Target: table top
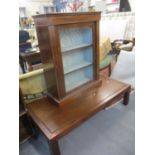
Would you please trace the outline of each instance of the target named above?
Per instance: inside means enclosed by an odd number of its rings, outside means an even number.
[[[123,93],[130,89],[130,85],[111,79],[103,79],[102,81],[102,85],[99,87],[89,91],[84,94],[80,98],[75,101],[71,103],[58,106],[53,105],[50,100],[46,97],[33,102],[27,105],[28,112],[34,121],[43,132],[48,139],[56,139],[60,138],[64,135],[83,122],[100,110],[101,110],[113,104],[117,101],[123,97]]]
[[[40,54],[40,52],[39,48],[32,48],[31,51],[27,52],[22,52],[18,53],[21,55],[19,56],[24,56],[22,57],[27,56],[38,54]]]

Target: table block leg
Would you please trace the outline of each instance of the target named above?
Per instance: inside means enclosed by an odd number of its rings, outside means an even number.
[[[124,99],[123,103],[124,105],[128,105],[129,101],[130,92],[130,88],[124,95]]]
[[[52,141],[48,141],[49,145],[50,155],[61,155],[60,152],[59,145],[57,140],[50,140]]]

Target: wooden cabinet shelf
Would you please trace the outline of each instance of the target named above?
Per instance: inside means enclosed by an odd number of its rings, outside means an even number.
[[[90,86],[89,83],[93,83],[99,82],[99,75],[98,71],[99,71],[98,59],[99,53],[98,55],[99,49],[99,20],[101,17],[101,12],[90,12],[86,13],[56,13],[44,15],[40,15],[34,16],[34,22],[35,22],[38,39],[42,60],[44,67],[45,80],[47,85],[48,91],[48,95],[56,104],[60,104],[62,100],[65,100],[74,90],[74,92],[78,89],[84,90],[81,88],[85,86]]]
[[[82,60],[78,62],[80,63],[78,64],[77,64],[64,68],[64,74],[67,74],[75,71],[86,67],[92,65],[92,63]]]
[[[68,92],[74,89],[75,88],[80,86],[86,83],[91,81],[92,79],[93,81],[93,74],[92,65],[89,66],[84,68],[82,68],[76,71],[69,73],[71,74],[66,74],[65,77],[65,84],[66,92]]]
[[[62,58],[64,73],[65,74],[79,69],[87,66],[93,64],[93,58],[92,53],[93,55],[92,47],[88,47],[86,48],[75,50],[73,53],[72,51],[65,53],[63,53]]]
[[[88,26],[84,26],[86,27],[63,27],[59,28],[60,37],[60,41],[61,49],[62,52],[76,49],[89,46],[92,45],[92,28]]]
[[[85,43],[77,45],[70,47],[64,47],[62,50],[62,52],[66,52],[75,50],[83,48],[89,47],[93,45],[92,43]]]

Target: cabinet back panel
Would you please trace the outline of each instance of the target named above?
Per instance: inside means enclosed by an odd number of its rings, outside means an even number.
[[[93,63],[92,53],[93,51],[92,52],[92,47],[89,47],[85,48],[72,51],[66,52],[62,54],[63,66],[64,72],[65,74],[72,71],[76,70],[89,65]]]
[[[66,92],[68,92],[84,84],[86,84],[86,83],[91,81],[92,79],[93,81],[93,69],[92,65],[87,67],[86,67],[76,71],[70,73],[65,75],[65,84]]]
[[[76,48],[78,46],[85,44],[92,44],[92,29],[89,27],[81,27],[79,28],[60,28],[60,37],[61,49],[62,51],[66,51],[67,49],[71,49],[75,47]]]

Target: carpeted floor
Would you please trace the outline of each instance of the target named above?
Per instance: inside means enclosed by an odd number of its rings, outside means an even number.
[[[132,91],[130,98],[129,105],[125,106],[120,103],[113,107],[107,110],[104,110],[98,113],[90,119],[61,139],[59,143],[62,155],[134,155],[135,153],[135,99],[135,95]],[[32,138],[28,141],[20,146],[20,155],[49,155],[48,145],[44,137],[41,134],[37,140]]]

